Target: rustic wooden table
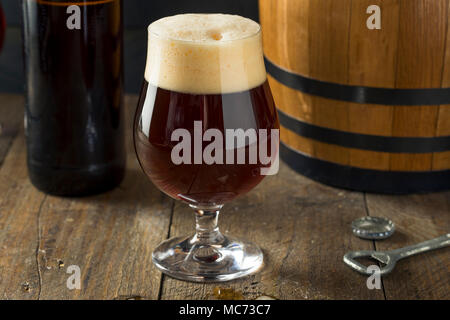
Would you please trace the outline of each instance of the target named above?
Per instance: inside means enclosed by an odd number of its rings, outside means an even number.
[[[222,284],[196,284],[177,281],[162,275],[151,263],[151,251],[157,244],[168,237],[193,232],[194,216],[190,209],[160,193],[140,170],[131,146],[131,118],[138,97],[128,96],[126,100],[129,127],[128,138],[128,171],[123,185],[114,191],[99,196],[77,199],[60,198],[46,195],[36,190],[28,181],[25,156],[26,152],[23,130],[23,96],[0,94],[0,299],[212,299],[225,297],[217,294],[219,289],[228,294],[246,299],[253,299],[265,295],[283,299],[450,299],[450,265],[449,248],[427,253],[399,262],[393,273],[383,279],[381,289],[369,290],[366,285],[367,278],[349,269],[342,261],[343,255],[350,250],[374,249],[381,250],[392,249],[431,239],[450,231],[450,192],[425,195],[393,196],[366,194],[336,189],[319,184],[301,176],[283,164],[277,176],[268,178],[253,191],[223,208],[220,225],[223,232],[250,239],[261,246],[265,254],[265,265],[260,273],[240,280]],[[398,229],[392,238],[378,242],[361,240],[353,236],[350,229],[351,220],[367,215],[388,217],[397,223]],[[81,290],[69,290],[66,285],[68,277],[67,268],[72,265],[80,266],[81,273]]]

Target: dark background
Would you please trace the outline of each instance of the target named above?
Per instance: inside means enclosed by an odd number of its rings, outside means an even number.
[[[126,91],[132,93],[138,93],[142,82],[145,64],[147,41],[146,29],[151,22],[165,16],[183,13],[225,13],[238,14],[258,21],[258,0],[124,0],[124,12],[126,29],[125,34],[125,83]],[[8,26],[5,43],[3,49],[0,53],[0,92],[8,92],[21,93],[24,89],[24,81],[22,61],[21,14],[21,0],[0,0],[0,2],[4,9]]]

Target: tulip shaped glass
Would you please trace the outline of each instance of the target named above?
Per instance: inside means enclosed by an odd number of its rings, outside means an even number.
[[[153,251],[153,262],[162,272],[179,279],[198,282],[227,281],[255,272],[262,266],[263,258],[261,250],[253,243],[222,235],[217,225],[219,212],[224,204],[251,190],[276,168],[279,144],[279,122],[267,79],[263,56],[260,26],[251,20],[237,16],[216,14],[212,15],[186,14],[161,19],[150,25],[147,63],[145,77],[135,118],[134,129],[135,149],[143,171],[159,189],[171,197],[183,201],[194,210],[196,218],[196,231],[194,235],[178,236],[163,242]]]

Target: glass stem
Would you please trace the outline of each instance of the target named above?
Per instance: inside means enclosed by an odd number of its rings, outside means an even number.
[[[220,243],[225,239],[219,230],[218,223],[219,212],[223,205],[212,207],[191,206],[195,211],[196,217],[196,233],[193,240],[196,243],[212,245]]]

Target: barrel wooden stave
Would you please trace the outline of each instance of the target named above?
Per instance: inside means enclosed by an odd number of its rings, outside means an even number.
[[[260,13],[266,57],[274,64],[288,71],[310,78],[340,84],[386,88],[450,88],[450,36],[448,18],[450,14],[449,0],[360,0],[356,1],[310,0],[260,0]],[[448,105],[417,106],[397,106],[364,104],[339,101],[306,94],[288,87],[269,76],[269,80],[279,109],[291,116],[308,123],[341,131],[390,137],[437,137],[450,135],[450,117]],[[347,148],[321,142],[300,136],[283,127],[282,139],[287,145],[312,157],[349,166],[386,171],[417,171],[448,170],[450,166],[450,152],[420,153],[391,153]],[[366,26],[367,15],[366,8],[374,3],[382,8],[382,30],[369,30]]]

